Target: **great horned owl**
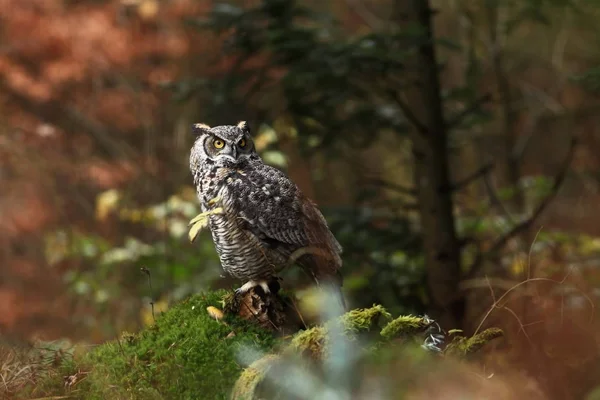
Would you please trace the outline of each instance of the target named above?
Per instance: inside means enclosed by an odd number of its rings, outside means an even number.
[[[237,291],[242,293],[255,286],[261,286],[265,292],[269,291],[268,283],[286,266],[295,263],[304,269],[319,285],[330,284],[338,290],[342,304],[340,267],[342,248],[329,229],[323,216],[314,203],[304,195],[294,183],[281,171],[264,163],[256,151],[246,121],[236,125],[210,127],[203,124],[195,124],[192,129],[197,136],[190,155],[190,167],[203,213],[218,203],[223,211],[209,216],[209,226],[222,266],[226,273],[245,282]]]

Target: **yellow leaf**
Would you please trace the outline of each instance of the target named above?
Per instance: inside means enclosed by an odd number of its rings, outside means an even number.
[[[200,230],[208,226],[209,222],[208,216],[212,215],[221,214],[223,213],[223,207],[218,207],[214,209],[200,214],[195,217],[190,221],[189,226],[191,226],[189,233],[189,239],[193,242],[197,236]]]
[[[224,213],[224,209],[221,207],[217,207],[208,212],[210,214],[208,215],[212,215],[223,214]]]
[[[121,195],[118,190],[114,189],[110,189],[98,195],[96,199],[96,219],[100,221],[104,220],[108,216],[111,211],[115,209],[121,197]]]
[[[189,232],[189,239],[192,243],[194,241],[198,234],[204,227],[208,226],[208,221],[209,220],[205,219],[200,222],[195,223],[190,229]]]
[[[256,148],[259,152],[266,148],[273,143],[277,142],[278,138],[277,139],[277,134],[273,128],[266,125],[262,125],[259,129],[258,134],[254,138],[254,144]]]
[[[588,237],[582,237],[580,240],[580,244],[579,249],[582,254],[587,255],[591,255],[600,252],[600,238]]]
[[[513,275],[514,276],[518,277],[522,276],[526,272],[526,268],[528,268],[527,261],[527,259],[522,255],[518,255],[514,257],[510,266],[510,270]]]
[[[45,256],[47,261],[49,265],[55,264],[63,260],[68,257],[70,248],[68,238],[65,232],[61,231],[57,231],[44,237],[45,245]]]
[[[213,306],[210,306],[206,308],[206,309],[209,315],[213,318],[218,321],[222,320],[224,315],[222,311],[219,309]]]
[[[206,220],[208,215],[207,213],[202,213],[200,214],[199,214],[191,220],[190,221],[188,225],[189,226],[191,226],[199,222]]]

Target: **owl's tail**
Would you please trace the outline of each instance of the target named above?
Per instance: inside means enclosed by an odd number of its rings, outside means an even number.
[[[347,304],[342,290],[343,278],[340,272],[341,260],[338,253],[332,249],[314,248],[307,247],[296,251],[292,258],[299,260],[299,264],[312,279],[318,288],[325,291],[327,295],[326,298],[332,301],[335,297],[335,303],[329,305],[331,310],[336,310],[335,313],[341,315],[347,311]]]

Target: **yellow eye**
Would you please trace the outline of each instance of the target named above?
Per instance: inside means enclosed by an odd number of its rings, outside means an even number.
[[[247,143],[245,139],[243,137],[238,143],[239,147],[243,148],[245,147]]]
[[[225,144],[224,141],[223,141],[219,139],[215,139],[213,143],[214,147],[217,149],[221,149],[223,148]]]

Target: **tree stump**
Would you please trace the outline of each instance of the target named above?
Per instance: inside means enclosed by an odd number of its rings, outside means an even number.
[[[278,335],[282,336],[294,333],[301,329],[306,328],[298,311],[295,305],[295,301],[289,296],[281,294],[279,284],[275,282],[269,285],[270,293],[265,293],[263,289],[258,286],[251,289],[243,294],[233,293],[224,299],[224,312],[236,314],[243,319],[253,323],[264,329],[269,330]]]

